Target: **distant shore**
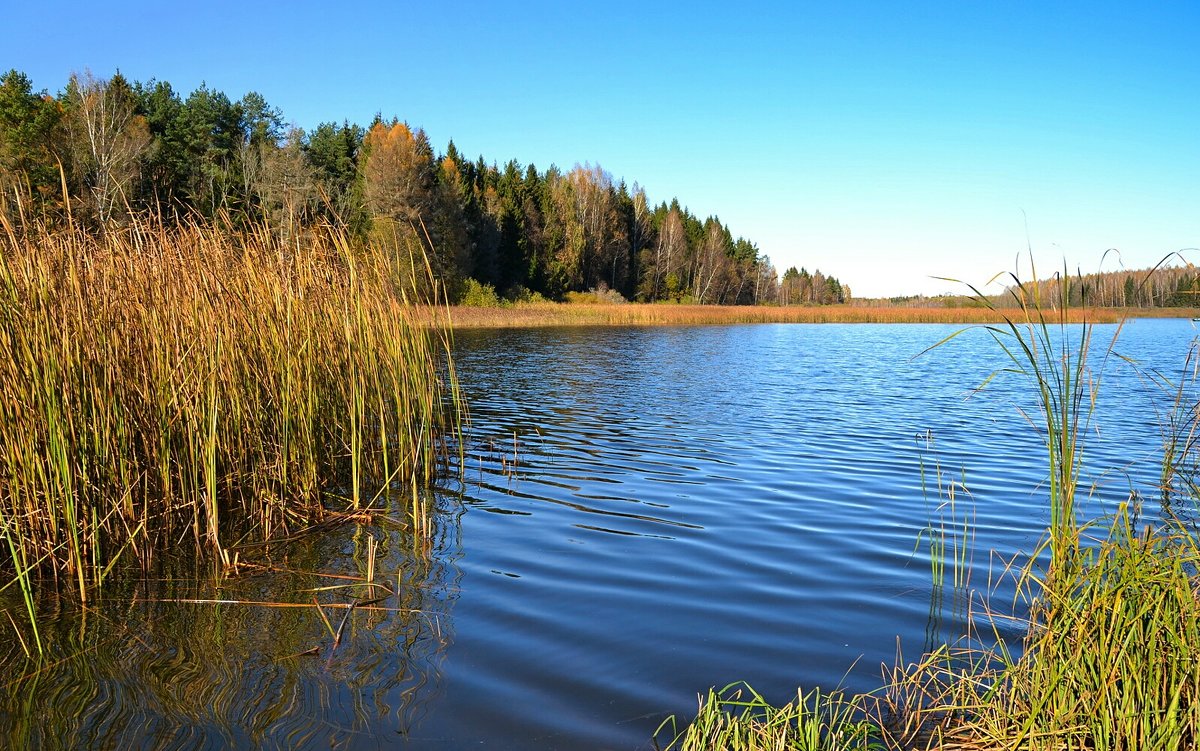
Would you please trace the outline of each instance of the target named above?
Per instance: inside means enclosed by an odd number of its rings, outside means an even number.
[[[840,305],[826,306],[725,306],[657,304],[605,304],[520,303],[504,307],[479,307],[453,306],[448,309],[453,327],[460,329],[614,325],[670,325],[760,323],[949,323],[970,324],[1003,322],[1002,312],[972,307],[937,308]],[[1200,308],[1092,308],[1069,310],[1069,320],[1111,324],[1123,318],[1200,318]]]

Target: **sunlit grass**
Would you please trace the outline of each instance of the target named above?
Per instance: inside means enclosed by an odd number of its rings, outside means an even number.
[[[828,306],[717,306],[709,305],[517,303],[509,306],[497,307],[456,306],[449,309],[454,328],[496,328],[587,325],[677,325],[766,323],[1001,323],[1009,311],[978,307],[934,308],[876,307],[846,305]],[[1118,314],[1110,311],[1094,311],[1091,320],[1099,322],[1115,322]],[[1080,310],[1067,312],[1070,321],[1083,321],[1084,317]]]
[[[1021,658],[971,677],[930,665],[946,688],[944,713],[952,709],[959,719],[944,726],[942,739],[969,748],[1195,749],[1200,723],[1200,603],[1197,597],[1195,573],[1200,562],[1195,536],[1178,528],[1167,532],[1138,528],[1128,509],[1121,511],[1110,526],[1098,527],[1099,545],[1082,544],[1066,570],[1059,568],[1053,581],[1041,583]]]
[[[878,729],[862,717],[857,704],[839,691],[825,694],[815,690],[807,694],[799,693],[795,700],[778,708],[748,686],[732,683],[719,691],[711,689],[701,700],[697,716],[683,731],[677,731],[672,717],[659,728],[660,735],[669,727],[673,738],[670,747],[684,751],[703,751],[710,749],[737,751],[780,751],[791,749],[806,751],[867,751]]]
[[[151,221],[100,238],[76,232],[4,228],[0,260],[0,533],[5,538],[0,567],[29,594],[34,580],[68,586],[84,600],[121,561],[147,563],[166,549],[197,548],[226,563],[231,544],[288,533],[324,517],[327,507],[360,507],[388,490],[412,489],[411,521],[422,525],[428,513],[414,488],[433,479],[462,414],[442,320],[429,327],[429,307],[416,318],[400,279],[411,278],[414,264],[351,243],[338,230],[320,229],[286,243],[267,232],[236,233],[205,225],[168,228]]]

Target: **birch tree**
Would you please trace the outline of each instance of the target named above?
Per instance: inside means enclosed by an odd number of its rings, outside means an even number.
[[[315,171],[310,167],[303,150],[303,130],[293,128],[288,134],[285,142],[280,148],[268,143],[259,144],[256,148],[258,155],[255,163],[259,165],[260,173],[256,183],[256,192],[261,202],[261,207],[269,225],[284,238],[293,237],[299,230],[305,220],[315,212],[318,199]]]
[[[77,178],[100,224],[107,227],[122,213],[121,209],[130,200],[129,189],[138,174],[140,158],[150,144],[150,133],[145,119],[136,114],[137,98],[132,88],[119,72],[107,81],[95,77],[87,70],[82,74],[72,74],[66,90],[67,112],[67,125],[74,153]]]
[[[682,221],[681,213],[677,207],[673,206],[667,213],[659,230],[658,239],[653,248],[653,252],[647,255],[643,264],[643,275],[642,288],[644,300],[654,301],[671,297],[677,297],[682,287],[682,268],[687,249],[687,240]]]

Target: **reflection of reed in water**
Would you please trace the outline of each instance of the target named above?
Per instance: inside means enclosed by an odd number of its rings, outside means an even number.
[[[0,638],[0,665],[7,684],[0,710],[0,745],[15,748],[290,748],[358,746],[370,739],[409,734],[441,693],[440,668],[452,636],[450,611],[458,590],[459,510],[455,507],[433,516],[426,544],[405,525],[378,516],[371,524],[347,526],[275,551],[274,566],[220,582],[168,578],[106,590],[106,599],[87,609],[52,613],[52,603],[45,603],[45,656],[40,663],[27,661],[16,639]],[[12,629],[9,619],[0,616],[0,627]]]

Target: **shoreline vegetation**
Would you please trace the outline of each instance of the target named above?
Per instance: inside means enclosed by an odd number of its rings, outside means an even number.
[[[229,232],[198,223],[171,225],[145,220],[99,234],[69,228],[15,227],[0,216],[0,464],[0,587],[19,586],[37,644],[37,598],[52,590],[86,602],[114,571],[148,571],[160,557],[191,550],[222,567],[237,567],[239,546],[289,536],[337,515],[391,503],[413,529],[422,529],[432,512],[419,490],[441,477],[466,413],[454,377],[448,328],[415,315],[412,292],[400,281],[422,274],[374,246],[355,243],[335,228],[316,228],[285,242],[269,230]]]
[[[931,519],[927,532],[934,591],[952,586],[970,606],[968,633],[907,663],[901,655],[884,673],[881,688],[868,694],[799,689],[794,701],[776,707],[747,685],[735,683],[702,695],[697,716],[681,730],[672,716],[655,733],[667,751],[873,751],[877,749],[1023,750],[1092,749],[1167,751],[1197,748],[1200,743],[1200,541],[1195,522],[1200,495],[1195,480],[1195,440],[1200,424],[1194,390],[1195,343],[1179,383],[1154,373],[1148,380],[1174,399],[1172,412],[1165,416],[1160,514],[1142,518],[1142,498],[1135,492],[1111,514],[1081,524],[1076,503],[1077,482],[1097,391],[1121,329],[1119,325],[1102,353],[1092,351],[1095,318],[1071,327],[1070,283],[1055,286],[1050,297],[1014,278],[1012,310],[998,309],[972,287],[981,303],[1003,317],[1003,322],[986,327],[1009,360],[1005,373],[1025,379],[1038,396],[1039,412],[1029,414],[1030,425],[1042,435],[1047,451],[1047,480],[1040,486],[1050,510],[1050,527],[1035,549],[1008,560],[999,575],[1014,578],[1017,600],[995,607],[986,594],[971,590],[967,547],[972,537],[969,518],[948,520],[957,533]],[[1021,644],[1006,644],[995,624],[1011,619],[1025,627]],[[941,506],[941,514],[955,516],[953,495]],[[932,347],[948,346],[955,333]]]
[[[707,306],[841,308],[860,301],[869,307],[915,309],[963,306],[964,298],[913,296],[859,300],[837,276],[799,264],[779,269],[753,240],[738,235],[715,214],[698,217],[677,197],[652,203],[644,187],[584,161],[568,169],[466,157],[451,140],[439,152],[423,129],[380,114],[368,125],[329,121],[308,130],[288,126],[284,114],[255,91],[236,99],[204,85],[184,96],[164,80],[128,81],[119,71],[104,79],[86,71],[72,73],[61,91],[36,90],[28,76],[13,68],[0,76],[0,211],[13,225],[73,226],[98,234],[124,229],[150,214],[171,225],[209,224],[249,233],[268,226],[284,243],[324,226],[338,226],[350,241],[422,259],[452,305],[496,305],[587,300]],[[1079,273],[1074,289],[1100,308],[1193,306],[1200,294],[1200,274],[1179,255],[1169,268]],[[789,313],[783,320],[948,320],[923,314]],[[726,313],[735,320],[781,320],[778,314],[737,312]],[[624,322],[631,313],[591,316],[598,322]],[[963,313],[949,320],[978,323],[981,315]],[[464,326],[475,325],[476,314],[460,314]],[[704,322],[723,314],[708,312],[690,319]],[[638,314],[652,324],[667,314]],[[574,312],[539,317],[542,324]]]
[[[350,238],[402,251],[420,247],[453,303],[486,288],[508,299],[559,299],[598,288],[626,300],[693,302],[703,304],[827,304],[851,300],[851,289],[830,274],[795,266],[779,271],[752,240],[738,235],[716,215],[697,216],[677,197],[653,202],[645,189],[585,161],[568,168],[468,157],[450,140],[438,151],[422,128],[379,114],[367,125],[328,121],[308,130],[288,126],[284,114],[255,91],[236,99],[204,85],[184,96],[162,80],[129,81],[118,72],[105,80],[85,71],[72,74],[57,95],[35,89],[29,77],[14,69],[0,76],[0,213],[57,224],[67,218],[96,230],[124,226],[141,213],[155,213],[173,222],[199,219],[244,229],[266,224],[286,238],[323,223],[343,227]]]
[[[845,305],[819,306],[728,306],[627,303],[515,303],[503,306],[449,306],[449,318],[455,330],[534,327],[605,326],[705,325],[757,323],[922,323],[979,324],[1000,323],[1017,311],[984,307],[924,307]],[[1072,308],[1067,311],[1065,320],[1070,323],[1115,323],[1128,318],[1153,317],[1199,317],[1200,308],[1111,309],[1093,308],[1085,310]],[[429,312],[430,316],[447,314],[445,310]]]

